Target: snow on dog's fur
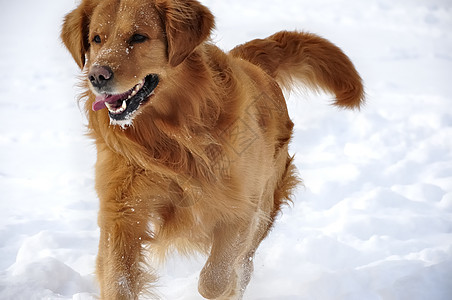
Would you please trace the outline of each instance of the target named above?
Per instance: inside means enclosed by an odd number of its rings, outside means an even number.
[[[215,21],[210,11],[196,0],[83,0],[76,9],[66,16],[61,37],[79,66],[86,74],[84,99],[89,122],[89,132],[97,145],[96,188],[100,200],[99,225],[101,230],[97,267],[102,299],[137,299],[141,293],[152,293],[156,278],[146,260],[151,254],[161,258],[174,249],[186,254],[195,251],[206,252],[208,259],[200,275],[199,292],[207,299],[240,299],[250,279],[253,268],[252,258],[258,246],[268,233],[282,205],[288,201],[292,190],[298,182],[288,147],[294,125],[289,118],[281,88],[291,88],[296,82],[333,93],[336,97],[335,105],[347,108],[359,108],[364,94],[360,77],[346,55],[329,41],[312,34],[297,32],[280,32],[266,39],[252,41],[225,53],[207,41]]]

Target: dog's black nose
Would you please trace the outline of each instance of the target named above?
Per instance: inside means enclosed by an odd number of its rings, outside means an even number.
[[[100,89],[105,88],[108,83],[113,79],[113,73],[110,67],[106,66],[93,66],[90,71],[88,75],[88,77],[90,81],[94,88]]]

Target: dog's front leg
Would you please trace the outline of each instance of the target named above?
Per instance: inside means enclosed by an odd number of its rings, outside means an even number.
[[[243,271],[238,269],[238,264],[241,265],[244,255],[246,255],[249,244],[250,222],[241,222],[240,225],[236,224],[218,224],[215,230],[213,242],[210,255],[200,275],[200,279],[198,288],[201,295],[208,299],[241,299],[240,291],[235,290],[241,283],[242,279],[238,275]]]
[[[142,244],[148,239],[149,233],[147,233],[147,222],[139,216],[133,207],[128,207],[125,203],[116,203],[103,208],[102,207],[99,216],[99,223],[101,232],[97,262],[97,274],[100,285],[101,293],[101,299],[106,300],[133,300],[138,299],[139,294],[146,290],[146,285],[156,281],[145,267],[143,248]]]

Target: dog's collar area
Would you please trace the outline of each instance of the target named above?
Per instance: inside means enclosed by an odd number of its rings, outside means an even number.
[[[92,106],[93,111],[97,111],[106,108],[108,109],[110,118],[116,121],[129,120],[139,108],[141,104],[148,100],[148,99],[153,93],[159,82],[159,78],[155,73],[147,76],[143,80],[128,91],[122,94],[112,95],[105,95],[98,96]]]

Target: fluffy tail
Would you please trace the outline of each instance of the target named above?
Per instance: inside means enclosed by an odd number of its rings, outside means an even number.
[[[293,32],[281,31],[265,39],[257,39],[234,48],[229,54],[244,59],[260,67],[276,80],[281,87],[290,90],[295,85],[296,81],[300,81],[309,88],[316,90],[322,90],[333,93],[336,97],[334,105],[347,108],[359,108],[364,100],[364,90],[361,78],[350,59],[336,46],[327,40],[313,34],[301,32]]]

